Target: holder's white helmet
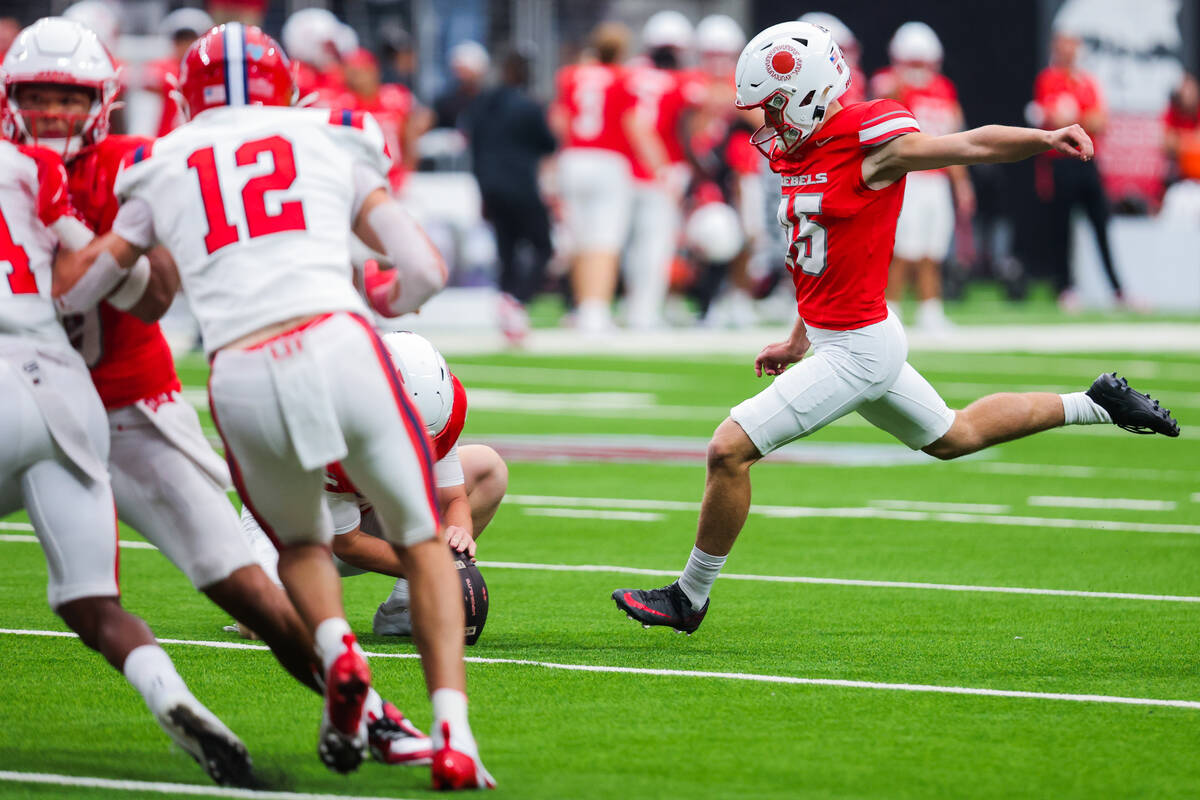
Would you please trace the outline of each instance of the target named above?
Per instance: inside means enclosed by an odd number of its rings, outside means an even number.
[[[893,63],[922,63],[933,64],[941,62],[943,58],[943,47],[937,35],[928,24],[917,21],[910,21],[901,25],[896,31],[890,41],[888,50],[890,59]]]
[[[403,382],[407,392],[424,422],[427,432],[434,442],[439,458],[443,457],[457,439],[465,422],[466,406],[465,393],[457,379],[450,371],[442,355],[428,340],[415,333],[403,331],[385,334],[381,337]]]
[[[778,24],[766,29],[753,38],[743,50],[736,68],[736,106],[741,109],[762,108],[767,121],[751,137],[751,142],[768,157],[791,152],[811,136],[824,118],[828,106],[845,92],[851,80],[850,70],[829,29],[806,22],[793,21]]]
[[[109,115],[120,89],[119,73],[107,49],[95,32],[78,22],[61,17],[45,17],[20,32],[7,52],[0,68],[3,83],[0,107],[0,127],[5,137],[14,141],[36,144],[55,150],[69,160],[83,147],[103,139],[109,131]],[[23,83],[45,83],[84,88],[94,93],[89,112],[80,119],[71,119],[71,115],[20,109],[16,99],[16,88]],[[31,118],[65,117],[78,132],[63,138],[36,137],[27,123]]]
[[[704,17],[698,24],[696,30],[696,38],[697,50],[703,54],[719,54],[731,56],[740,52],[746,43],[745,34],[741,27],[732,17],[722,14],[715,14]]]
[[[686,16],[675,10],[665,10],[653,14],[647,21],[642,31],[642,46],[647,49],[655,49],[663,47],[673,47],[683,51],[691,47],[693,36],[693,26]]]

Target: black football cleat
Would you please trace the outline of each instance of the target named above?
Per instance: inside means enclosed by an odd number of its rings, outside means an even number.
[[[1124,378],[1119,378],[1115,372],[1100,375],[1086,392],[1087,396],[1107,411],[1115,424],[1125,430],[1139,434],[1150,434],[1157,433],[1171,437],[1177,437],[1181,434],[1178,424],[1169,411],[1149,396],[1132,389]]]
[[[666,587],[650,590],[619,589],[613,592],[612,596],[618,608],[626,613],[629,618],[639,622],[647,629],[653,625],[671,627],[677,632],[691,634],[698,629],[709,607],[708,599],[700,610],[694,610],[691,602],[678,583],[674,582]]]

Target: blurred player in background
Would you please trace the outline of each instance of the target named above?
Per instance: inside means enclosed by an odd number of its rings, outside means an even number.
[[[318,752],[328,767],[345,773],[358,767],[368,743],[370,669],[345,619],[338,576],[329,557],[332,523],[320,497],[325,466],[335,461],[371,497],[413,586],[413,617],[434,708],[433,781],[438,788],[481,788],[494,785],[480,761],[467,718],[458,585],[448,553],[438,541],[429,441],[364,315],[367,310],[350,279],[349,228],[369,246],[388,255],[397,268],[388,275],[363,276],[372,306],[390,317],[416,309],[445,283],[445,269],[438,255],[408,215],[386,194],[388,159],[381,132],[369,114],[289,107],[297,97],[289,63],[276,42],[257,29],[231,22],[200,37],[184,59],[180,82],[189,124],[128,158],[114,188],[123,204],[110,232],[93,243],[65,272],[55,296],[79,306],[108,290],[160,239],[175,259],[211,358],[210,403],[240,495],[281,547],[279,574],[315,641],[324,672],[325,698]],[[243,189],[227,203],[221,186]],[[245,170],[265,162],[271,172]]]
[[[954,236],[956,210],[966,218],[974,213],[975,198],[966,166],[954,165],[945,169],[920,171],[909,176],[896,234],[895,250],[887,287],[887,301],[897,316],[907,288],[914,285],[919,301],[917,324],[920,330],[934,334],[943,333],[952,327],[944,312],[942,297],[942,270]],[[897,29],[889,44],[890,65],[874,75],[870,84],[873,97],[892,99],[910,110],[924,132],[932,136],[943,136],[963,129],[963,117],[955,87],[941,72],[943,48],[935,32],[923,22],[906,22]]]
[[[381,336],[402,383],[424,420],[434,448],[434,473],[439,507],[445,524],[443,536],[452,549],[475,558],[476,542],[497,512],[507,488],[508,470],[502,458],[490,446],[457,444],[467,415],[467,395],[458,379],[449,371],[442,356],[427,339],[410,332],[394,332]],[[343,578],[373,571],[398,578],[391,593],[376,609],[371,632],[386,636],[412,636],[411,596],[403,565],[383,539],[381,525],[372,505],[340,470],[327,471],[324,497],[334,521],[333,555]],[[267,573],[276,577],[277,551],[248,508],[242,508],[243,531]]]
[[[283,26],[282,41],[290,58],[300,100],[310,104],[319,104],[325,107],[334,107],[344,102],[345,85],[341,68],[341,60],[358,47],[357,34],[326,9],[313,7],[301,9],[290,15]]]
[[[846,63],[850,70],[851,80],[842,99],[845,104],[866,101],[868,84],[865,73],[861,70],[861,46],[851,29],[839,18],[831,13],[819,12],[809,12],[799,17],[798,21],[811,23],[828,29],[834,40],[841,50]]]
[[[485,47],[477,42],[468,40],[456,44],[449,52],[449,65],[454,78],[453,84],[434,101],[433,108],[435,117],[434,126],[441,128],[459,128],[461,114],[468,108],[483,89],[491,66],[491,59]]]
[[[1048,152],[1040,157],[1036,165],[1036,182],[1039,198],[1047,206],[1053,287],[1063,310],[1077,311],[1081,303],[1073,287],[1071,270],[1072,238],[1071,214],[1074,208],[1081,205],[1093,229],[1103,269],[1119,303],[1128,303],[1115,268],[1108,234],[1109,204],[1095,161],[1083,163]],[[1077,63],[1080,40],[1072,31],[1060,28],[1053,32],[1050,63],[1035,79],[1033,113],[1035,123],[1049,130],[1076,123],[1094,137],[1103,132],[1107,122],[1107,113],[1099,87],[1094,78],[1079,68]]]
[[[685,15],[671,10],[654,13],[647,21],[640,36],[644,54],[630,64],[625,74],[629,93],[634,97],[634,113],[643,129],[653,131],[654,141],[635,152],[632,164],[633,188],[632,222],[624,262],[627,326],[636,330],[653,330],[663,326],[662,312],[668,289],[670,268],[678,245],[681,221],[680,206],[690,177],[683,144],[685,112],[699,101],[697,86],[684,69],[693,44],[693,27]]]
[[[216,605],[261,633],[275,655],[296,679],[320,694],[318,662],[312,640],[288,598],[267,578],[242,540],[237,515],[226,494],[232,483],[227,466],[208,444],[194,409],[182,398],[172,356],[157,323],[144,321],[168,305],[179,283],[168,253],[159,249],[151,254],[157,265],[153,272],[147,259],[99,305],[64,317],[74,345],[83,355],[107,414],[111,443],[108,460],[118,517],[146,537]],[[71,199],[88,225],[100,234],[110,230],[119,206],[112,188],[123,159],[153,146],[149,139],[107,134],[108,113],[117,96],[116,70],[94,35],[76,22],[47,17],[24,31],[4,64],[6,105],[0,112],[16,139],[40,144],[66,155]],[[372,693],[368,731],[373,752],[382,760],[408,744],[392,722],[401,714]]]
[[[389,179],[391,189],[395,194],[401,191],[407,173],[416,168],[418,157],[417,139],[432,125],[432,114],[417,102],[411,90],[400,84],[383,84],[378,63],[374,55],[360,46],[346,57],[342,65],[342,75],[348,95],[344,102],[336,103],[331,107],[344,107],[371,113],[375,118],[384,134],[392,160]]]
[[[636,97],[631,93],[622,62],[631,36],[627,28],[619,23],[602,23],[592,33],[588,55],[581,62],[563,67],[558,73],[556,97],[551,110],[551,125],[563,147],[557,160],[558,180],[569,250],[572,254],[571,282],[575,304],[575,325],[579,331],[591,335],[604,334],[613,328],[611,303],[616,289],[620,257],[630,229],[633,203],[633,174],[634,144],[651,149],[657,144],[658,156],[646,151],[646,167],[654,171],[665,162],[658,134],[635,115]]]
[[[92,234],[75,215],[67,191],[67,177],[59,157],[49,151],[0,141],[0,257],[9,269],[0,279],[0,390],[5,412],[0,418],[0,516],[25,507],[46,557],[49,576],[47,598],[51,607],[88,647],[96,650],[139,691],[162,729],[218,783],[250,787],[258,786],[245,747],[235,735],[194,698],[145,623],[122,608],[119,600],[117,538],[114,504],[106,465],[110,437],[102,406],[83,361],[67,339],[50,299],[51,271],[55,258],[89,243]]]
[[[212,18],[201,9],[181,8],[168,14],[161,23],[159,31],[171,41],[171,55],[146,64],[147,76],[146,83],[150,89],[160,95],[162,106],[156,137],[164,136],[183,122],[174,94],[177,88],[180,61],[192,43],[201,35],[209,30],[214,24]]]
[[[1052,131],[992,125],[946,136],[926,135],[910,111],[891,99],[841,106],[850,74],[828,30],[805,22],[788,22],[763,30],[745,47],[737,68],[738,106],[761,111],[764,123],[753,138],[782,176],[781,222],[788,226],[791,243],[785,256],[796,287],[799,315],[789,340],[764,346],[755,361],[756,374],[778,376],[765,390],[735,407],[716,430],[708,448],[707,476],[695,545],[679,580],[656,590],[617,589],[612,596],[618,608],[646,627],[660,625],[691,633],[699,627],[709,607],[709,593],[748,515],[751,495],[750,467],[765,455],[854,411],[909,446],[941,459],[956,458],[996,444],[1064,425],[1114,423],[1134,432],[1179,436],[1179,427],[1168,411],[1112,374],[1101,375],[1085,393],[1003,393],[987,396],[960,410],[951,410],[932,386],[908,363],[904,329],[885,303],[884,290],[908,172],[965,163],[1018,161],[1052,148],[1069,157],[1087,160],[1093,155],[1090,139],[1078,125]]]

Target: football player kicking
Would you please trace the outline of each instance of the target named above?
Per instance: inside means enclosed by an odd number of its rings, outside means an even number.
[[[434,448],[434,475],[439,506],[445,526],[442,534],[452,549],[474,559],[477,541],[496,513],[507,489],[508,469],[499,454],[485,445],[458,445],[467,412],[467,394],[434,346],[426,339],[409,331],[382,335],[403,386],[419,410]],[[336,464],[326,472],[325,498],[335,526],[332,548],[339,574],[346,577],[373,571],[398,578],[388,598],[377,608],[372,625],[373,634],[388,636],[412,636],[409,587],[402,565],[385,541],[372,504],[354,486]],[[278,553],[248,508],[242,507],[243,532],[268,575],[277,576]],[[482,629],[481,610],[473,620],[468,613],[466,643],[473,644]],[[245,636],[251,634],[243,628],[237,630]]]
[[[1114,375],[1101,375],[1085,393],[1002,393],[988,396],[954,411],[907,361],[907,343],[900,322],[887,311],[884,293],[907,172],[964,164],[1017,161],[1051,149],[1082,161],[1093,157],[1093,143],[1078,125],[1047,131],[993,125],[944,136],[925,136],[909,110],[890,99],[842,106],[837,100],[847,88],[850,72],[828,30],[810,23],[788,22],[764,30],[743,49],[736,72],[737,106],[762,110],[766,121],[752,139],[783,179],[779,219],[789,230],[791,243],[785,259],[796,287],[800,315],[788,340],[766,346],[755,359],[755,373],[778,376],[763,392],[734,407],[709,444],[706,486],[700,511],[696,544],[678,581],[655,590],[618,590],[612,595],[619,609],[646,626],[661,625],[692,633],[707,613],[709,592],[747,518],[751,496],[750,467],[765,455],[854,411],[911,447],[941,459],[956,458],[998,443],[1065,425],[1114,423],[1130,431],[1178,436],[1179,427],[1167,410]]]
[[[49,578],[47,594],[50,606],[89,648],[99,651],[142,695],[162,729],[219,783],[253,787],[257,784],[243,743],[192,695],[144,622],[121,607],[118,584],[117,535],[113,497],[106,465],[110,437],[103,410],[82,358],[71,346],[50,299],[51,272],[57,247],[61,253],[86,245],[93,235],[76,216],[66,191],[67,177],[58,155],[0,140],[0,257],[9,269],[0,280],[0,391],[5,411],[0,420],[0,517],[24,506],[46,555]]]
[[[413,617],[434,713],[432,776],[436,788],[483,788],[495,785],[481,763],[468,720],[459,589],[449,553],[439,540],[428,437],[388,363],[385,349],[363,315],[367,309],[350,280],[350,228],[369,246],[388,255],[396,269],[371,287],[372,305],[391,317],[417,309],[445,283],[445,269],[438,254],[409,216],[386,193],[389,160],[378,125],[368,115],[292,107],[296,93],[287,58],[274,40],[256,28],[229,22],[194,42],[181,65],[180,92],[187,123],[157,142],[132,152],[114,186],[122,205],[111,229],[68,265],[54,291],[57,297],[84,308],[129,274],[139,257],[160,241],[174,258],[211,361],[210,404],[239,494],[281,549],[279,573],[321,656],[326,701],[317,751],[328,766],[344,773],[359,766],[367,744],[365,705],[372,682],[367,662],[345,619],[339,578],[328,553],[333,527],[321,497],[325,465],[337,461],[371,499],[413,587]]]
[[[241,537],[237,513],[225,493],[232,483],[228,468],[206,440],[194,409],[183,399],[170,350],[157,323],[141,319],[170,302],[179,282],[169,255],[159,247],[149,255],[167,269],[153,269],[144,261],[99,305],[63,319],[74,345],[83,355],[107,414],[110,442],[108,464],[119,519],[140,532],[216,604],[260,633],[282,665],[299,681],[320,694],[320,668],[311,637],[285,593],[268,579]],[[110,113],[120,88],[113,60],[92,31],[74,21],[53,17],[40,20],[21,32],[5,56],[0,120],[13,140],[48,147],[66,160],[71,201],[93,232],[107,233],[119,208],[112,186],[123,158],[152,143],[143,137],[108,135]],[[412,727],[401,713],[372,690],[368,699],[368,733],[372,755],[386,763],[402,763],[412,746]]]

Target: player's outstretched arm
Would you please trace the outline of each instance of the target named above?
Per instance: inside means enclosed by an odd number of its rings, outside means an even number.
[[[118,235],[111,232],[94,239],[81,249],[57,260],[54,269],[51,294],[60,313],[67,314],[82,313],[92,308],[130,277],[132,270],[147,250],[135,246]],[[147,282],[149,277],[149,264],[144,267]]]
[[[436,248],[411,216],[381,188],[376,188],[363,200],[354,225],[353,231],[368,247],[385,254],[393,265],[393,270],[364,274],[364,282],[370,304],[382,315],[392,317],[417,310],[430,298],[444,287],[447,277],[446,267]]]
[[[912,133],[896,138],[872,151],[863,161],[863,180],[871,188],[880,188],[894,182],[909,172],[980,163],[1003,163],[1019,161],[1048,150],[1054,150],[1083,161],[1089,161],[1094,155],[1092,140],[1078,124],[1052,131],[996,125],[989,125],[959,133],[935,137],[920,133]]]

